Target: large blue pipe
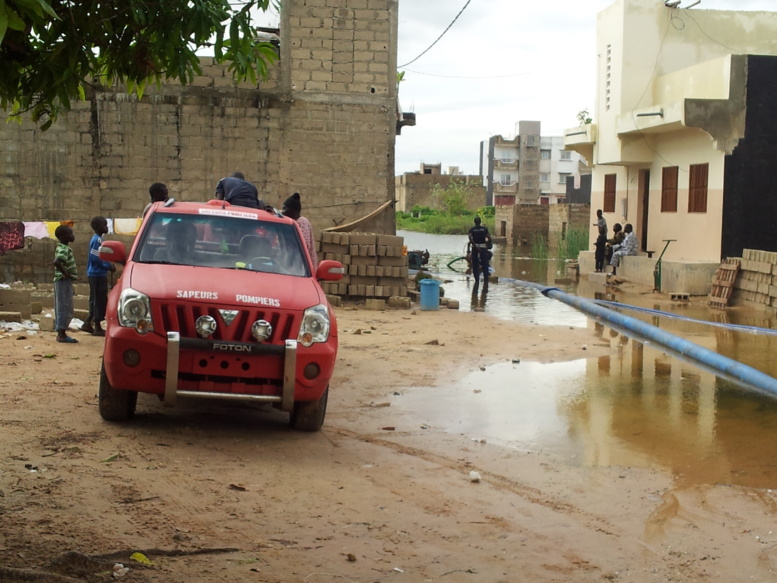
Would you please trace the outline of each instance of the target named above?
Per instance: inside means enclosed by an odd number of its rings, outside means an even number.
[[[682,356],[693,360],[721,374],[738,380],[773,397],[777,397],[777,379],[753,368],[636,319],[600,306],[589,300],[567,294],[557,288],[544,286],[531,282],[514,280],[517,284],[537,289],[547,297],[558,300],[587,314],[605,321],[615,326],[661,345]]]

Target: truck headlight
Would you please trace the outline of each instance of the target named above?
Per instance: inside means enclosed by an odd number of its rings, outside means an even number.
[[[302,319],[298,340],[304,347],[309,347],[314,343],[326,342],[328,340],[330,325],[328,306],[321,304],[305,309]]]
[[[144,334],[153,330],[153,326],[151,316],[150,304],[148,296],[131,288],[127,288],[122,291],[119,302],[118,311],[118,318],[121,326],[135,328],[139,334]]]

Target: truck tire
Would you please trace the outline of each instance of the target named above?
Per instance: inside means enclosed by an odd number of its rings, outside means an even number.
[[[131,419],[135,413],[138,393],[135,391],[130,391],[113,388],[109,382],[103,365],[101,369],[99,388],[99,412],[102,418],[108,421],[123,421]]]
[[[319,399],[314,401],[303,401],[295,402],[290,417],[290,424],[294,429],[304,431],[318,431],[323,424],[327,403],[329,386]]]

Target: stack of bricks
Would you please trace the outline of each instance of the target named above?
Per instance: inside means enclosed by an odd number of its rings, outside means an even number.
[[[345,268],[345,274],[341,281],[333,282],[321,282],[325,293],[343,296],[371,298],[388,298],[394,296],[407,297],[407,257],[403,250],[404,239],[400,236],[382,235],[371,233],[342,233],[323,231],[319,241],[319,259],[329,259],[341,262]]]
[[[744,249],[739,273],[734,285],[735,289],[733,299],[777,308],[777,253],[757,250]]]

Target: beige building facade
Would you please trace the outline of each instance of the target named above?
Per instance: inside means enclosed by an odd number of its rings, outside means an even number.
[[[302,194],[303,213],[318,231],[362,218],[394,198],[394,142],[404,119],[397,105],[396,65],[398,0],[284,0],[281,13],[279,60],[270,67],[270,78],[255,85],[235,86],[228,71],[203,58],[203,74],[187,87],[174,84],[148,88],[140,99],[121,88],[97,88],[44,133],[29,122],[0,124],[0,159],[4,160],[0,183],[0,221],[75,221],[75,255],[85,269],[90,217],[138,218],[149,198],[147,189],[152,182],[166,182],[172,197],[184,200],[206,200],[212,197],[219,179],[238,170],[257,186],[264,201],[278,206],[295,191]],[[53,239],[27,239],[26,248],[0,257],[0,281],[49,281],[52,276]],[[395,233],[393,208],[359,228],[387,234]]]
[[[595,209],[602,209],[610,228],[616,222],[633,224],[642,251],[661,252],[666,246],[665,261],[718,264],[723,257],[740,256],[744,247],[777,251],[777,234],[772,226],[777,220],[777,202],[775,194],[777,143],[777,56],[777,13],[723,11],[673,8],[655,0],[619,0],[598,14],[596,55],[598,75],[593,123],[565,131],[565,147],[581,153],[593,165],[590,225],[595,222]]]

